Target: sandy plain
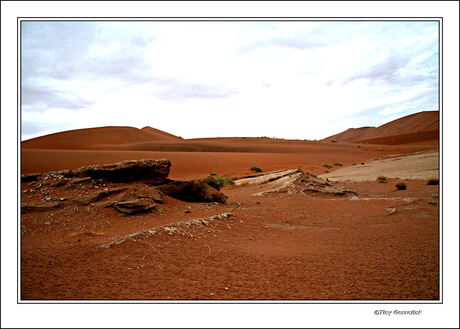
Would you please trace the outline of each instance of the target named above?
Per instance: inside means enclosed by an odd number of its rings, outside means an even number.
[[[372,172],[365,181],[352,175],[339,186],[356,190],[358,196],[334,196],[317,193],[297,193],[281,192],[255,196],[266,189],[268,185],[246,184],[222,187],[221,191],[229,197],[226,203],[191,203],[165,196],[161,211],[128,216],[92,203],[85,207],[71,206],[44,212],[34,211],[22,214],[20,224],[21,260],[21,300],[242,300],[248,301],[271,300],[279,301],[358,300],[439,300],[439,185],[426,185],[426,179],[405,179],[400,173],[384,184],[376,182]],[[256,166],[263,169],[263,173],[284,169],[299,169],[315,174],[342,175],[340,171],[364,169],[355,166],[373,167],[378,164],[386,167],[392,158],[371,161],[378,157],[437,150],[437,140],[395,145],[380,145],[366,144],[276,140],[263,138],[246,138],[138,141],[120,144],[84,143],[71,147],[62,139],[58,149],[55,142],[43,139],[36,144],[24,142],[21,151],[22,173],[42,172],[131,159],[169,159],[172,163],[170,178],[183,180],[202,178],[214,173],[218,176],[235,178],[255,174],[249,168]],[[75,190],[60,186],[51,189],[23,182],[21,186],[21,202],[41,203],[44,198],[59,199],[74,194],[86,195],[100,189],[117,187],[120,183],[104,183],[96,187],[90,182],[84,182]],[[208,225],[192,226],[183,231],[161,231],[157,227],[231,212],[231,219],[211,221]],[[161,233],[133,238],[106,249],[100,246],[130,234],[155,227]],[[395,190],[395,182],[404,181],[408,188],[403,191]],[[411,162],[411,157],[397,156],[402,160]],[[79,140],[69,139],[74,144]]]

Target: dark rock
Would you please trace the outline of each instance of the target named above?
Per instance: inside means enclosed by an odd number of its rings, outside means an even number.
[[[156,207],[154,201],[148,198],[145,198],[141,199],[137,199],[126,201],[115,202],[112,206],[118,211],[125,214],[133,214],[141,212],[148,212],[154,210]]]
[[[169,160],[163,160],[134,160],[124,161],[112,164],[95,165],[83,167],[73,170],[63,174],[66,177],[89,177],[93,179],[102,179],[106,181],[117,182],[127,182],[140,181],[154,185],[161,184],[167,181],[167,176],[168,176],[171,164]]]
[[[165,183],[167,180],[171,164],[169,160],[162,159],[160,160],[134,160],[122,161],[117,163],[86,166],[73,170],[65,170],[55,171],[44,174],[37,173],[29,174],[25,174],[21,176],[21,182],[35,181],[43,177],[51,177],[60,179],[64,177],[69,178],[84,178],[79,181],[75,180],[71,182],[74,184],[79,183],[92,179],[116,182],[126,182],[141,181],[146,183],[155,185]]]
[[[21,176],[21,182],[29,182],[38,180],[42,174],[38,173],[32,173],[28,174],[25,174]]]
[[[163,203],[163,193],[156,188],[156,187],[147,186],[143,187],[145,188],[137,189],[134,194],[137,198],[149,198],[156,202],[157,203]]]
[[[190,202],[214,202],[225,203],[228,197],[219,191],[217,185],[212,177],[201,180],[181,181],[169,181],[168,183],[158,186],[158,189],[165,194],[177,199]]]

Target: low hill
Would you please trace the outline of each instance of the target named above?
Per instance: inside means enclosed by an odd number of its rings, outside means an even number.
[[[81,129],[66,131],[47,135],[35,138],[22,142],[22,148],[31,149],[95,149],[99,145],[116,145],[130,143],[152,142],[171,141],[182,140],[178,137],[150,127],[145,127],[141,129],[130,127],[114,127],[105,127]]]
[[[367,141],[370,143],[376,143],[381,140],[378,139],[387,138],[383,140],[386,143],[404,143],[408,140],[413,141],[417,140],[416,134],[422,134],[419,140],[425,140],[429,136],[437,136],[437,132],[439,131],[439,111],[426,111],[409,115],[392,121],[378,127],[373,127],[351,128],[338,134],[323,139],[323,141],[335,141],[358,142]],[[411,137],[407,139],[406,137],[398,139],[399,138],[388,139],[387,137],[399,135],[411,135]]]

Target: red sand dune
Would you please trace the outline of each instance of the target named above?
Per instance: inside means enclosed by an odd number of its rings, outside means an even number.
[[[97,149],[99,144],[106,145],[117,145],[127,143],[134,143],[156,141],[168,141],[181,140],[175,136],[150,127],[145,127],[141,129],[130,127],[114,127],[105,127],[71,130],[47,135],[39,137],[22,142],[22,148],[33,149]]]
[[[410,145],[421,144],[431,144],[435,148],[439,148],[439,130],[433,130],[431,131],[426,131],[415,133],[396,135],[383,137],[360,141],[360,142],[365,143],[374,144],[389,145],[412,144]]]
[[[369,145],[358,148],[354,143],[331,143],[327,141],[314,142],[310,141],[244,137],[184,139],[150,127],[140,129],[129,127],[102,127],[67,131],[48,135],[21,142],[21,165],[22,173],[43,172],[65,169],[73,169],[85,165],[111,163],[126,160],[151,159],[167,158],[172,162],[171,177],[177,179],[198,178],[213,173],[226,176],[239,176],[247,174],[251,166],[258,166],[265,171],[298,168],[318,174],[324,172],[323,163],[349,165],[384,155],[418,152],[438,148],[438,136],[433,130],[389,137],[376,137],[368,140]],[[377,131],[383,127],[388,131],[398,131],[431,129],[438,126],[434,116],[438,112],[424,112],[399,119],[378,128],[364,128],[349,130],[349,136],[354,135],[354,140],[369,130]],[[414,125],[404,128],[404,124]],[[385,145],[371,145],[376,143]]]
[[[390,142],[396,144],[405,144],[407,139],[410,143],[423,141],[427,140],[427,137],[436,135],[439,130],[439,111],[425,111],[406,116],[390,122],[376,128],[374,127],[351,128],[338,134],[322,139],[325,141],[333,141],[331,140],[353,142],[362,141],[366,141],[378,144],[382,141],[386,144]],[[413,135],[409,139],[403,138],[399,138],[379,140],[381,138],[398,135],[407,135],[411,134]],[[418,133],[422,133],[420,137],[415,136]],[[432,132],[428,134],[422,134],[427,132]]]

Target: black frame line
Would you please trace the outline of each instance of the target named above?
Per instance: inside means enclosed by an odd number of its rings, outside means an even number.
[[[18,130],[16,150],[18,162],[17,194],[18,200],[17,208],[18,212],[17,229],[17,299],[16,304],[313,304],[317,305],[340,304],[375,305],[384,304],[423,305],[444,304],[443,297],[444,286],[443,281],[443,267],[444,263],[443,252],[443,190],[443,152],[442,148],[443,142],[443,95],[443,63],[442,59],[443,53],[443,17],[125,17],[17,17],[17,124]],[[20,275],[21,237],[19,227],[21,220],[21,163],[22,111],[22,98],[20,92],[22,85],[22,68],[21,25],[22,21],[31,22],[154,22],[280,22],[434,22],[438,22],[438,109],[440,118],[439,143],[439,152],[438,156],[440,183],[439,206],[438,213],[440,234],[439,239],[439,256],[440,260],[439,267],[439,300],[362,300],[249,300],[133,300],[29,300],[20,300]]]

